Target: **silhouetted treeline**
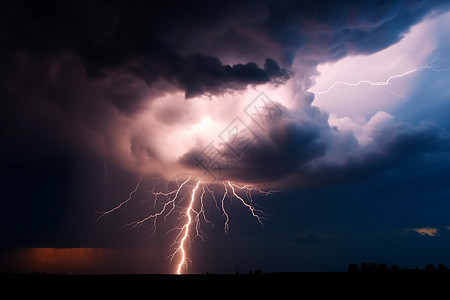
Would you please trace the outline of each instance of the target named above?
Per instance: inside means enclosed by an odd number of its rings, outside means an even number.
[[[450,272],[445,265],[439,264],[437,268],[432,264],[426,265],[424,269],[420,269],[417,267],[413,269],[406,268],[402,269],[396,265],[392,265],[390,267],[383,263],[378,264],[376,263],[362,263],[359,267],[358,264],[349,264],[348,271],[351,272]]]

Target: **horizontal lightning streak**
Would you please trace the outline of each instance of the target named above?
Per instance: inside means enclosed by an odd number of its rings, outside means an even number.
[[[410,74],[424,70],[431,70],[438,71],[440,70],[437,66],[433,65],[436,62],[441,59],[437,58],[424,65],[402,73],[390,76],[384,81],[379,81],[361,80],[355,83],[351,83],[343,81],[338,81],[334,83],[327,89],[323,91],[310,91],[317,95],[321,95],[325,94],[329,92],[334,88],[339,85],[344,85],[348,86],[353,87],[357,86],[361,84],[368,84],[372,86],[388,86],[393,79],[400,78],[406,76]]]

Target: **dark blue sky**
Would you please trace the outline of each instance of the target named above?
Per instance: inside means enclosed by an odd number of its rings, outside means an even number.
[[[448,9],[446,1],[319,1],[264,1],[192,2],[169,1],[163,5],[137,1],[131,3],[70,1],[62,6],[57,0],[31,4],[20,1],[3,1],[0,11],[0,78],[0,154],[1,174],[0,247],[1,272],[150,273],[173,272],[175,263],[166,259],[173,251],[174,232],[167,233],[181,219],[158,223],[159,231],[150,237],[151,223],[130,230],[122,226],[147,216],[155,207],[148,201],[151,190],[173,187],[174,174],[193,173],[223,195],[223,184],[199,169],[198,160],[208,143],[217,143],[221,155],[235,155],[220,179],[279,191],[267,197],[255,194],[253,199],[267,214],[263,228],[237,198],[225,202],[231,220],[228,234],[224,233],[224,215],[210,200],[204,211],[216,226],[203,223],[203,240],[194,238],[189,246],[188,272],[228,273],[260,268],[264,271],[345,271],[349,263],[376,262],[416,268],[430,263],[450,266],[450,167],[449,79]],[[417,72],[395,83],[378,105],[374,105],[379,87],[341,88],[319,99],[313,88],[322,78],[317,70],[326,65],[331,76],[347,69],[340,59],[366,56],[368,65],[360,65],[361,76],[384,69],[401,73],[438,58],[435,69]],[[261,125],[247,109],[260,91],[264,91],[278,116]],[[255,138],[236,155],[236,144],[221,139],[233,119]],[[127,204],[96,222],[99,211],[107,211],[126,199],[141,177],[146,179]],[[416,31],[423,50],[400,45]],[[177,213],[186,207],[191,193],[186,189],[177,204]],[[374,55],[395,45],[403,48],[385,54],[382,61]]]

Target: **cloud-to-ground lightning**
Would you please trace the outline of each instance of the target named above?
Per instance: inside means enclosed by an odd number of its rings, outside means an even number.
[[[186,257],[186,251],[184,247],[186,240],[189,236],[189,228],[192,222],[192,219],[191,212],[193,209],[193,205],[195,201],[195,194],[198,189],[200,182],[201,181],[198,181],[195,187],[196,188],[193,188],[191,197],[188,208],[186,210],[187,221],[183,227],[182,231],[184,231],[184,234],[177,249],[175,253],[179,251],[181,254],[181,258],[177,268],[177,274],[180,275],[181,273],[181,269],[185,263]]]
[[[198,238],[203,239],[201,227],[205,224],[214,225],[206,215],[205,208],[205,201],[208,197],[213,203],[215,208],[219,210],[225,219],[224,224],[224,230],[226,234],[229,230],[230,226],[230,215],[226,209],[226,199],[237,199],[243,206],[247,208],[256,221],[263,226],[264,212],[256,206],[252,194],[257,194],[265,196],[271,195],[274,191],[265,191],[250,185],[238,185],[230,181],[224,181],[213,188],[208,184],[197,181],[194,186],[191,183],[194,179],[190,176],[180,183],[177,178],[175,181],[177,186],[171,190],[167,191],[155,191],[156,185],[149,191],[154,201],[153,206],[154,212],[139,220],[123,225],[127,228],[134,228],[142,225],[147,222],[151,222],[151,236],[156,232],[158,222],[166,222],[169,216],[177,212],[176,222],[182,222],[181,226],[174,224],[168,232],[176,232],[172,245],[174,251],[167,257],[171,261],[178,259],[175,274],[182,274],[187,268],[187,263],[190,261],[187,254],[187,248],[193,239]],[[118,210],[133,199],[133,195],[137,192],[142,185],[143,179],[140,179],[135,187],[129,194],[128,198],[113,208],[106,211],[100,212],[97,222],[104,217]],[[215,194],[218,190],[221,194],[220,202]],[[185,198],[189,198],[187,206],[183,204]]]
[[[435,63],[443,59],[436,58],[426,64],[404,72],[402,73],[389,76],[386,80],[382,81],[360,80],[358,82],[354,83],[344,81],[340,81],[334,82],[331,86],[326,89],[322,91],[310,91],[316,95],[321,95],[325,94],[329,92],[337,86],[342,85],[353,87],[358,86],[362,84],[367,84],[371,86],[389,86],[392,80],[397,78],[401,78],[406,76],[423,70],[428,70],[439,71],[443,70]],[[404,97],[396,94],[391,91],[390,92],[397,96],[404,98]]]

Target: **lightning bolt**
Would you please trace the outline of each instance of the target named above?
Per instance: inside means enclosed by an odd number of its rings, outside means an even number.
[[[260,210],[256,209],[253,204],[253,201],[251,197],[248,197],[250,201],[250,203],[248,203],[241,197],[237,194],[234,187],[241,189],[246,189],[244,190],[249,191],[249,188],[247,188],[247,185],[243,187],[240,187],[235,184],[233,184],[229,181],[227,181],[228,186],[231,188],[233,196],[239,200],[240,200],[242,204],[248,208],[252,215],[252,216],[256,218],[259,223],[263,226],[261,214],[263,214],[264,213]]]
[[[225,191],[222,198],[221,203],[221,207],[223,214],[226,218],[226,220],[224,224],[224,229],[225,233],[227,233],[229,228],[229,216],[225,209],[224,202],[226,197],[228,193],[226,184],[223,182],[224,187],[224,191]]]
[[[159,192],[151,192],[155,197],[154,207],[159,196],[168,196],[175,195],[171,199],[163,204],[161,210],[142,219],[138,221],[132,222],[127,224],[123,227],[134,228],[141,225],[145,222],[149,220],[153,220],[152,231],[151,236],[156,232],[156,223],[159,217],[164,214],[164,223],[167,218],[174,210],[176,205],[176,201],[180,192],[184,185],[188,183],[192,179],[190,177],[182,183],[177,189],[167,193]],[[165,214],[167,207],[169,207],[168,212]]]
[[[424,65],[402,73],[390,76],[384,81],[380,81],[360,80],[355,83],[351,83],[343,81],[338,81],[333,83],[330,87],[323,91],[310,91],[316,95],[321,95],[325,94],[329,92],[337,86],[340,85],[344,85],[352,87],[358,86],[362,84],[367,84],[371,86],[388,86],[393,79],[405,77],[405,76],[424,70],[442,71],[442,69],[434,63],[443,60],[439,58],[436,58]],[[394,95],[404,98],[403,96],[398,95],[394,93]]]
[[[142,177],[138,182],[134,189],[130,192],[128,198],[123,201],[116,206],[109,210],[101,212],[96,212],[100,215],[94,223],[98,223],[100,220],[101,219],[107,215],[108,215],[119,209],[124,205],[130,201],[134,193],[136,193],[142,181]]]
[[[176,251],[176,252],[180,251],[181,253],[181,259],[178,265],[177,272],[178,275],[182,274],[181,273],[181,269],[185,263],[186,257],[186,251],[184,248],[184,244],[186,240],[189,236],[189,228],[192,222],[191,210],[192,211],[193,210],[193,206],[195,199],[195,194],[200,184],[200,181],[198,181],[195,187],[192,191],[191,199],[188,207],[186,211],[187,221],[183,227],[184,234],[182,238],[179,246]]]
[[[172,254],[167,257],[172,262],[176,257],[178,261],[175,273],[180,275],[187,267],[189,260],[187,251],[188,245],[197,237],[203,240],[202,227],[201,223],[214,226],[213,222],[208,219],[205,212],[205,203],[207,198],[211,199],[214,203],[217,210],[220,211],[225,219],[224,224],[224,228],[225,234],[228,233],[230,226],[230,216],[226,209],[226,199],[237,199],[251,214],[263,228],[263,219],[267,216],[256,204],[253,199],[253,194],[257,194],[265,196],[270,195],[277,191],[265,191],[250,185],[245,185],[241,186],[229,181],[224,181],[214,189],[198,180],[193,186],[189,183],[194,179],[190,176],[180,184],[176,178],[177,188],[166,192],[156,190],[156,185],[150,190],[148,190],[153,199],[153,208],[157,211],[141,219],[122,226],[131,229],[142,225],[147,222],[151,223],[150,231],[152,236],[157,230],[158,221],[161,217],[164,224],[172,213],[178,212],[177,221],[185,220],[182,226],[174,226],[166,233],[177,232],[170,248],[174,249]],[[122,208],[124,205],[132,200],[134,195],[141,187],[143,179],[141,178],[129,194],[127,198],[114,207],[108,210],[99,213],[98,221],[107,215],[111,214]],[[182,206],[182,199],[186,197],[186,189],[189,189],[190,193],[189,201],[187,207]],[[214,190],[220,190],[222,185],[223,190],[220,201],[217,200]],[[159,202],[161,207],[157,209]]]

